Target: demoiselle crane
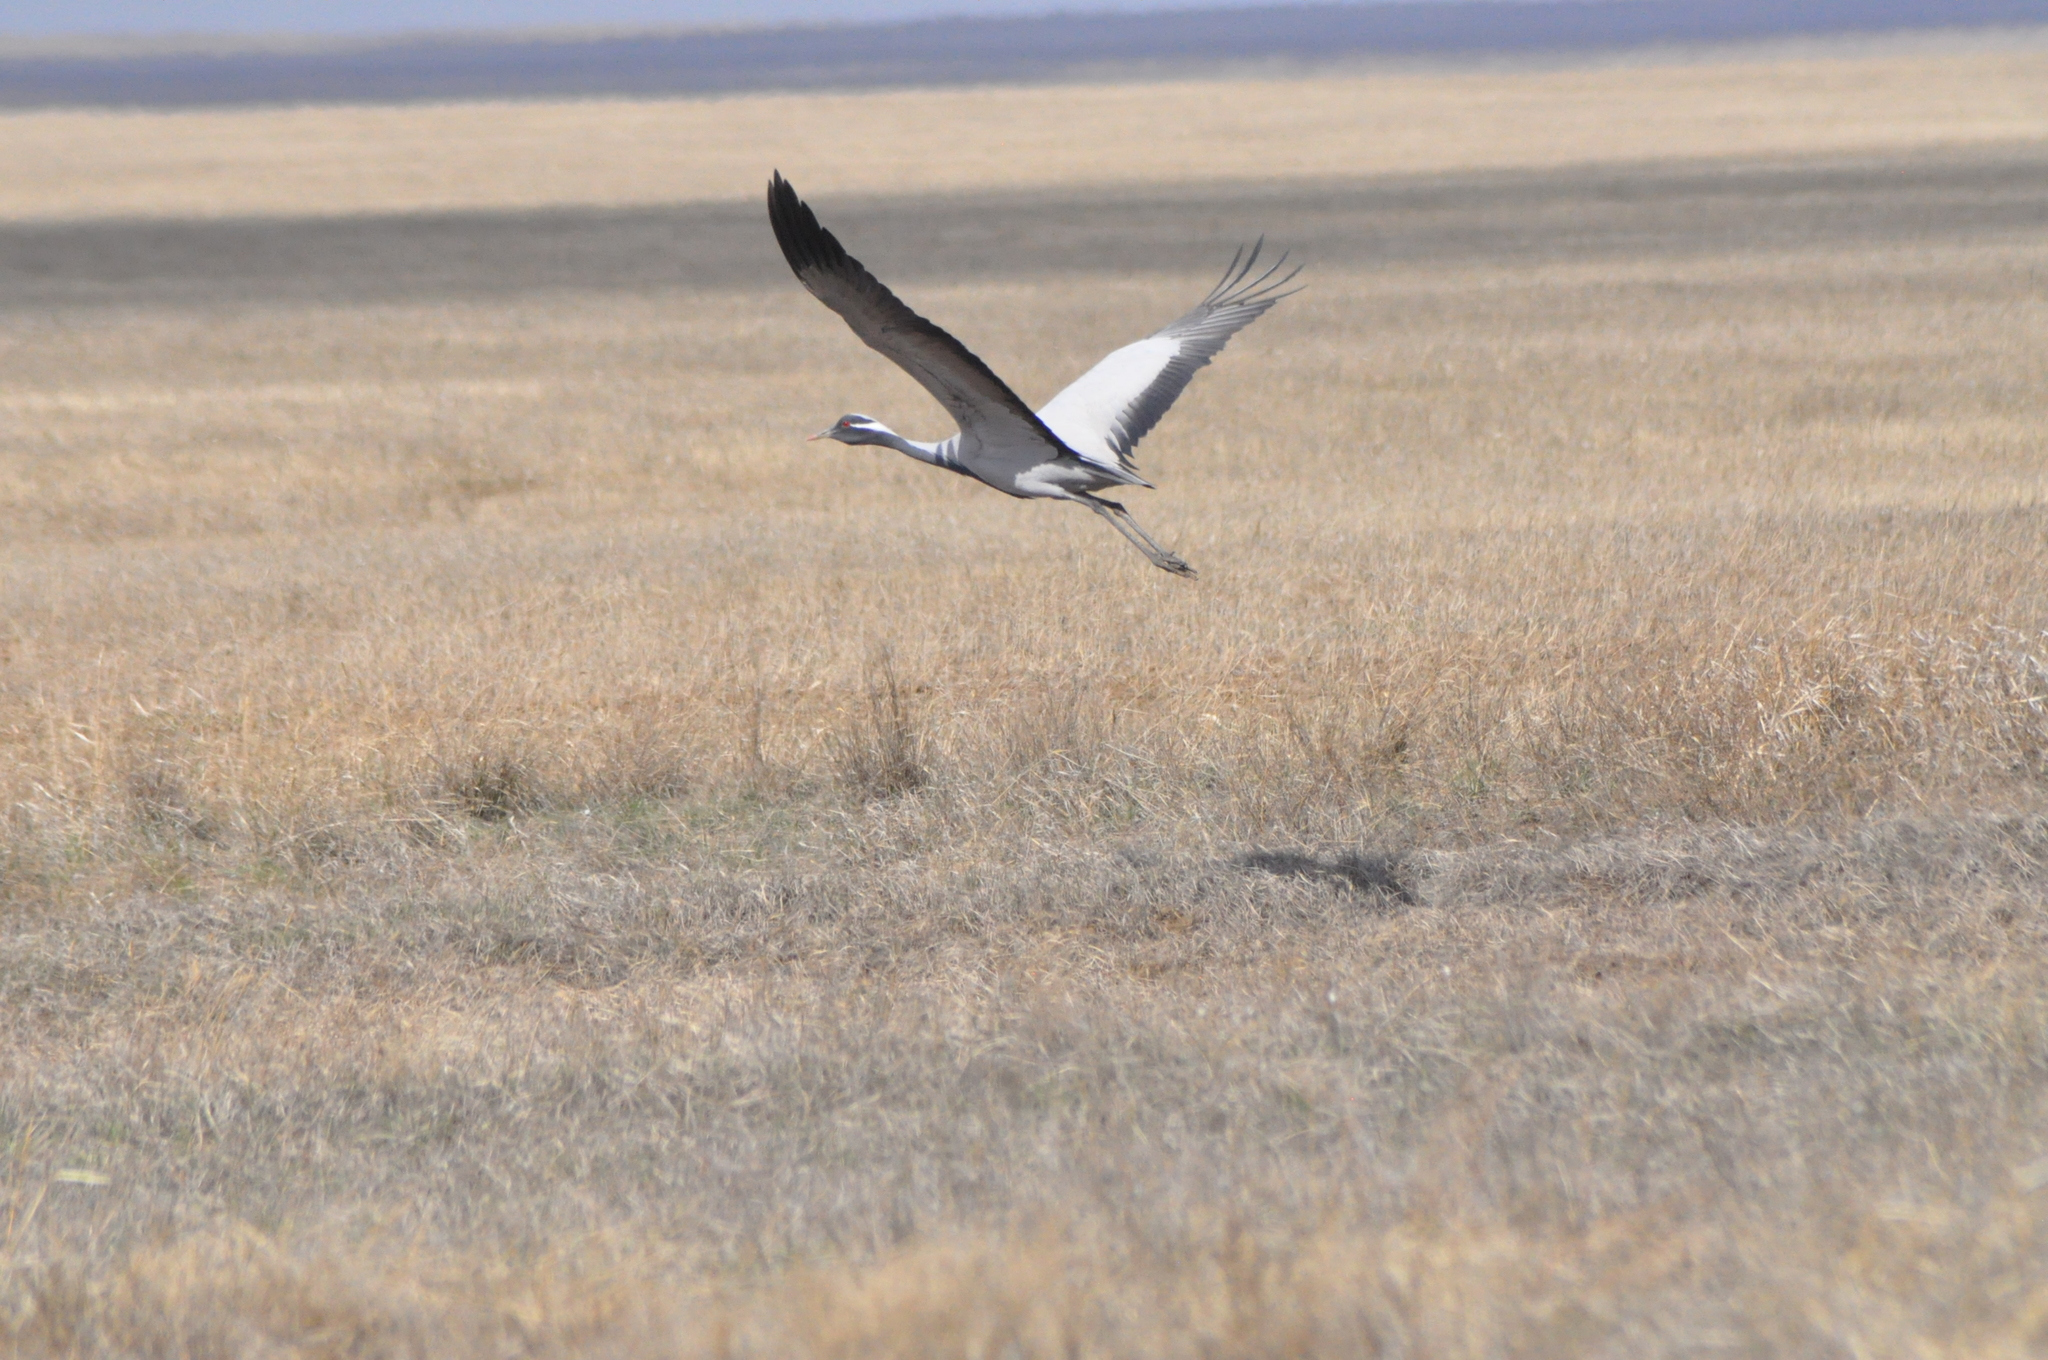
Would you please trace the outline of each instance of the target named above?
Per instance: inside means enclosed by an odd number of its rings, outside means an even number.
[[[1275,305],[1299,269],[1280,275],[1286,256],[1254,277],[1262,242],[1238,251],[1216,287],[1192,310],[1152,335],[1112,352],[1035,413],[984,362],[944,330],[914,312],[847,253],[778,171],[768,184],[768,215],[785,258],[806,289],[843,318],[861,340],[896,363],[928,391],[959,424],[959,434],[931,444],[907,439],[870,417],[852,413],[810,438],[888,447],[925,463],[969,476],[1011,496],[1076,502],[1098,513],[1161,569],[1190,578],[1196,574],[1184,559],[1158,545],[1121,504],[1095,494],[1116,486],[1153,487],[1136,470],[1131,451],[1231,336]]]

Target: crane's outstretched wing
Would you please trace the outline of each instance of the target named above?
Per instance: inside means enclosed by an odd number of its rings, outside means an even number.
[[[1246,252],[1241,248],[1215,288],[1192,310],[1148,338],[1117,349],[1058,394],[1039,412],[1040,418],[1065,444],[1090,463],[1135,474],[1132,449],[1159,421],[1200,369],[1222,350],[1232,335],[1296,290],[1283,291],[1301,267],[1275,278],[1286,264],[1286,255],[1255,278],[1251,277],[1263,244],[1263,237]]]
[[[840,315],[864,342],[903,368],[952,415],[969,441],[1001,448],[1028,447],[1031,464],[1072,453],[986,364],[947,332],[911,310],[846,251],[777,171],[768,186],[768,211],[775,235],[789,265],[809,292]]]

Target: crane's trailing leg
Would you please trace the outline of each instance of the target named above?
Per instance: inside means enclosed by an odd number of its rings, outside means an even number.
[[[1123,505],[1079,492],[1075,497],[1104,518],[1139,549],[1156,566],[1171,573],[1192,578],[1198,574],[1181,556],[1161,547],[1139,526]]]

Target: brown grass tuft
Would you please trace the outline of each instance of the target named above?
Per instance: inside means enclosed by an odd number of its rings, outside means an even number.
[[[870,661],[865,679],[865,707],[854,712],[833,740],[833,763],[841,781],[863,799],[888,798],[916,791],[932,781],[924,762],[923,730],[897,679],[892,656],[885,648]]]

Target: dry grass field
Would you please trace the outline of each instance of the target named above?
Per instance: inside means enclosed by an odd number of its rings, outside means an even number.
[[[0,112],[0,220],[440,211],[755,201],[767,155],[809,192],[890,194],[1317,180],[1358,175],[1555,166],[1621,159],[1787,155],[1989,145],[2048,139],[2048,30],[2008,30],[1669,53],[1628,62],[1473,71],[1273,72],[1231,80],[1168,78],[1122,83],[651,100],[590,100],[156,112],[73,110]]]
[[[175,221],[186,200],[129,221],[0,226],[0,1350],[25,1355],[2022,1356],[2048,1346],[2048,131],[1943,139],[1883,125],[1820,147],[1708,135],[1691,66],[1600,71],[1613,144],[1495,165],[1462,111],[1532,75],[1403,77],[1446,110],[1409,163],[1254,182],[1180,172],[1121,189],[1033,170],[911,195],[895,167],[836,202],[766,128],[738,159],[788,168],[853,250],[1035,398],[1200,294],[1237,240],[1261,230],[1309,257],[1308,289],[1239,338],[1139,451],[1159,489],[1130,503],[1203,577],[1167,578],[1085,513],[1011,500],[883,452],[801,442],[845,410],[939,434],[937,409],[788,280],[752,204],[485,214]],[[1841,128],[1868,76],[1984,118],[2017,89],[1893,51],[1831,67]]]

